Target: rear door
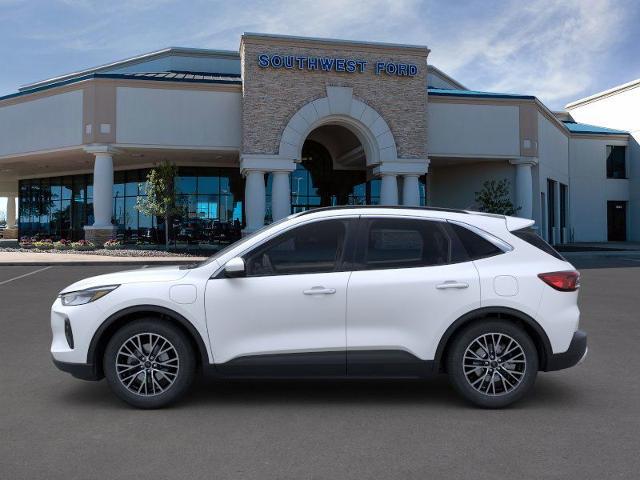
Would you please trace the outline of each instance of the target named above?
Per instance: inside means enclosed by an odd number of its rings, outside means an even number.
[[[412,217],[362,217],[359,228],[354,270],[349,281],[347,300],[347,373],[356,376],[416,376],[426,372],[431,365],[423,361],[433,359],[439,339],[449,325],[462,315],[480,305],[480,285],[477,271],[445,221]]]

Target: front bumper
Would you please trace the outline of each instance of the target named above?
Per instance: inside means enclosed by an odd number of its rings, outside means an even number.
[[[574,334],[567,351],[562,353],[552,354],[548,360],[545,371],[554,371],[568,368],[574,366],[584,360],[588,351],[587,344],[587,337],[586,333],[578,329]]]
[[[93,364],[62,362],[52,357],[52,360],[55,366],[60,370],[64,372],[69,373],[74,377],[80,379],[94,381],[99,380],[103,377],[98,374],[97,370]]]

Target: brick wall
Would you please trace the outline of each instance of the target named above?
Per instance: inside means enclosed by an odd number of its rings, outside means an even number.
[[[289,120],[299,109],[309,102],[326,96],[326,86],[352,86],[354,97],[364,102],[379,113],[387,122],[395,139],[399,158],[426,158],[427,58],[428,50],[411,48],[395,47],[374,48],[349,42],[338,44],[303,41],[292,39],[274,41],[270,37],[244,37],[241,46],[241,56],[243,77],[242,152],[246,154],[277,154],[281,135]],[[360,73],[314,71],[280,68],[263,68],[258,65],[258,56],[263,53],[287,55],[360,59],[367,61],[366,72]],[[414,64],[418,66],[417,74],[413,77],[390,76],[384,73],[375,75],[375,64],[379,61]]]

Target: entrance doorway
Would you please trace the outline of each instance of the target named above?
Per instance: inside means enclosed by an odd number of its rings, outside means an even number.
[[[608,201],[607,204],[608,241],[626,241],[627,221],[626,222],[627,202],[623,201]]]
[[[291,176],[291,191],[292,213],[324,206],[349,205],[363,205],[380,204],[380,180],[373,177],[366,165],[366,156],[362,145],[357,136],[345,127],[338,125],[324,125],[312,131],[304,143],[300,162]]]

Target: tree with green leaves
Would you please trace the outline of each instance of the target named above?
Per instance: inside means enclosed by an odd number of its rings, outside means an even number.
[[[492,180],[483,182],[483,187],[479,192],[475,192],[475,200],[478,206],[479,211],[484,212],[512,216],[522,207],[515,207],[511,200],[510,190],[510,186],[507,179],[503,179],[499,181]]]
[[[136,209],[146,215],[160,217],[164,217],[165,231],[165,245],[168,250],[169,244],[169,221],[171,217],[183,213],[182,208],[178,205],[174,179],[178,173],[178,168],[173,164],[168,161],[163,161],[157,166],[149,171],[146,180],[146,184],[140,184],[141,190],[145,190],[146,196],[138,196]]]

